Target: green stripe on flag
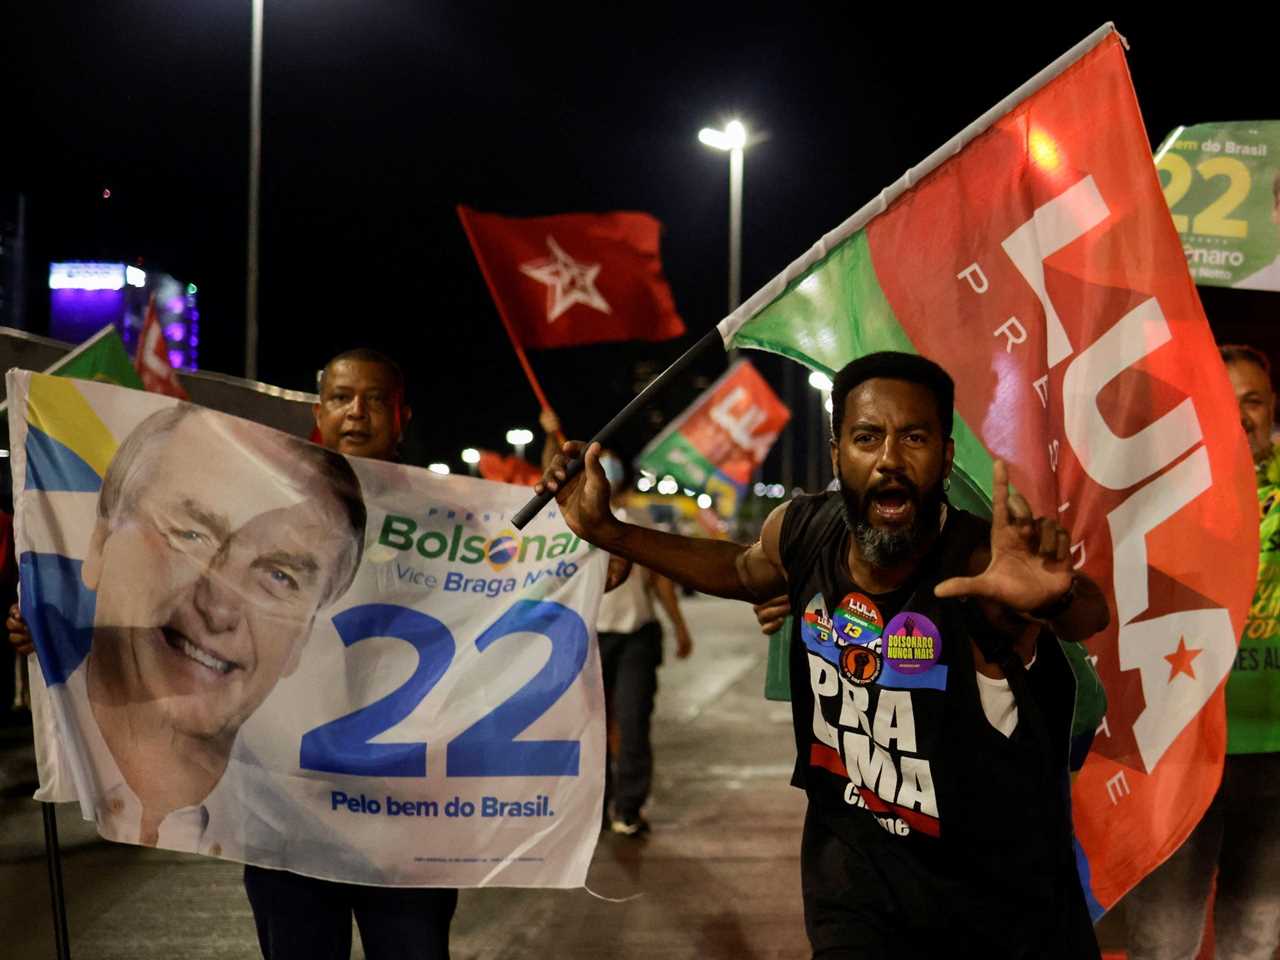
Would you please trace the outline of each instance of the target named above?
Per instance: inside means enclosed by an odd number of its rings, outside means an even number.
[[[704,490],[708,481],[716,472],[716,467],[680,432],[676,431],[663,440],[639,460],[640,467],[660,477],[669,474],[683,487]]]
[[[869,353],[888,350],[919,353],[903,329],[882,290],[875,271],[866,231],[861,231],[846,240],[789,285],[783,293],[742,325],[730,340],[730,347],[759,349],[783,355],[831,376],[849,361]],[[961,417],[956,417],[953,432],[956,450],[949,499],[957,506],[985,517],[991,516],[990,480],[993,461],[985,447]]]

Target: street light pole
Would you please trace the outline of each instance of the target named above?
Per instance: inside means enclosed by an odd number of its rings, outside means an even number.
[[[731,313],[741,304],[741,246],[743,169],[744,151],[743,146],[734,146],[729,150],[730,168],[729,256],[729,312]]]
[[[260,155],[261,151],[261,101],[263,10],[264,0],[252,0],[249,192],[246,286],[245,343],[245,375],[247,379],[257,379],[258,329],[257,304],[259,261]]]
[[[729,153],[730,166],[729,233],[729,266],[728,289],[729,313],[735,310],[741,301],[741,243],[742,191],[745,147],[747,143],[747,130],[740,120],[731,120],[722,131],[704,127],[699,133],[699,141],[705,145]]]

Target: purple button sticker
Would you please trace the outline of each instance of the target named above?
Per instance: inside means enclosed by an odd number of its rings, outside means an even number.
[[[922,614],[910,611],[903,611],[890,620],[882,635],[882,650],[886,664],[897,673],[909,676],[919,675],[932,668],[940,657],[942,648],[940,631],[930,619]]]

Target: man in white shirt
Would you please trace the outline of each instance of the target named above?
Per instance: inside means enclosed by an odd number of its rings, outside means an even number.
[[[606,773],[605,812],[612,832],[628,836],[641,836],[649,831],[649,824],[641,814],[651,787],[653,763],[650,726],[657,686],[657,669],[662,664],[663,646],[662,629],[654,611],[653,598],[657,598],[675,629],[676,658],[684,659],[692,652],[693,642],[681,613],[672,580],[637,565],[622,584],[603,596],[596,621],[606,702],[611,734]],[[607,455],[605,470],[614,472],[616,489],[623,489],[621,462]]]

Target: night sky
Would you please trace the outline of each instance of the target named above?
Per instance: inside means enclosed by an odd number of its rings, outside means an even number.
[[[894,15],[867,16],[861,4],[601,4],[265,0],[259,378],[289,388],[314,389],[314,371],[331,353],[360,344],[385,349],[405,365],[415,409],[414,459],[458,461],[462,446],[502,448],[507,427],[536,427],[536,403],[511,352],[453,209],[456,202],[512,216],[617,209],[648,210],[665,224],[663,261],[689,336],[664,344],[620,344],[531,354],[533,363],[571,434],[590,433],[726,311],[728,160],[696,142],[697,129],[738,117],[766,139],[748,149],[745,166],[743,294],[749,295],[894,179],[1115,13],[1036,3],[1017,19],[946,18],[893,6]],[[44,333],[48,321],[47,260],[141,258],[200,287],[203,369],[242,373],[247,191],[250,14],[247,0],[7,4],[0,39],[0,204],[23,192],[28,202],[28,329]],[[1271,26],[1171,20],[1173,9],[1116,21],[1131,45],[1129,63],[1153,144],[1179,123],[1280,117]],[[1234,339],[1262,340],[1276,352],[1273,294],[1210,290],[1203,295],[1214,324]],[[657,410],[620,438],[623,453],[631,453],[724,367],[718,355],[663,397]],[[764,357],[761,370],[781,390],[784,361]],[[800,442],[818,428],[800,417]],[[780,478],[774,455],[765,479]]]

